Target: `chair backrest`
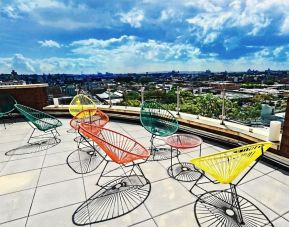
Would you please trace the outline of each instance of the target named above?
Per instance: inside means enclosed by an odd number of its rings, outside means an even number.
[[[62,124],[59,120],[52,116],[48,114],[38,110],[19,104],[15,104],[15,108],[30,122],[41,131],[45,131],[49,129],[58,127],[62,125]]]
[[[82,94],[75,95],[71,102],[69,106],[69,111],[72,116],[75,116],[80,112],[87,109],[96,109],[97,107],[95,103],[92,99],[87,96]],[[79,114],[78,117],[82,118],[81,114],[80,116]]]
[[[253,162],[263,155],[264,152],[271,147],[272,143],[270,142],[260,142],[262,143],[257,143],[243,146],[221,152],[218,152],[213,154],[200,157],[192,159],[191,161],[197,168],[201,169],[207,173],[212,177],[221,183],[225,184],[232,183],[237,176],[244,170]]]
[[[3,115],[5,115],[12,112],[15,109],[14,106],[17,102],[16,101],[11,95],[4,93],[5,94],[0,94],[0,116]]]
[[[100,128],[101,128],[107,124],[109,120],[109,118],[105,113],[100,110],[96,109],[89,109],[79,112],[75,117],[74,116],[70,122],[71,127],[75,129],[76,130],[78,130],[79,124],[82,123],[86,123],[95,125]]]
[[[149,151],[140,144],[131,138],[115,131],[108,129],[104,128],[100,128],[94,125],[83,123],[81,123],[79,127],[79,132],[89,138],[93,141],[109,156],[111,160],[117,163],[122,164],[134,161],[136,160],[145,159],[149,157]]]
[[[141,107],[140,118],[141,123],[145,129],[154,135],[160,136],[163,137],[171,135],[175,133],[178,129],[178,122],[174,115],[160,104],[154,101],[145,101],[142,105]]]

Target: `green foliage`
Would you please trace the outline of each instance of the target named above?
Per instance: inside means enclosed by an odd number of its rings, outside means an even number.
[[[221,115],[222,111],[222,105],[223,99],[210,93],[198,95],[194,95],[191,91],[181,91],[180,98],[180,104],[181,112],[183,112],[219,119]],[[242,99],[236,99],[232,100],[226,99],[225,102],[225,111],[226,119],[232,120],[245,121],[243,122],[254,120],[260,118],[261,110],[261,103],[265,101],[269,101],[274,99],[274,96],[270,95],[259,94],[254,96],[251,100],[246,100],[246,105],[242,105]],[[177,102],[176,90],[175,88],[170,91],[166,92],[156,89],[150,89],[145,91],[144,96],[145,100],[149,100],[153,99],[159,102],[169,110],[176,110],[176,100]],[[125,95],[123,104],[130,106],[140,106],[140,94],[137,92],[130,92]]]

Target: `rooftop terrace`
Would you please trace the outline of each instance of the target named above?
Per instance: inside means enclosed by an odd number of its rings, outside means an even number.
[[[79,206],[100,189],[95,184],[100,173],[101,167],[87,174],[79,174],[80,170],[88,167],[88,160],[83,151],[79,151],[74,141],[75,133],[68,133],[69,127],[68,119],[61,119],[63,126],[59,128],[61,142],[59,144],[47,143],[27,145],[26,141],[33,129],[25,122],[18,122],[8,126],[6,130],[0,129],[0,143],[1,147],[0,158],[0,227],[25,226],[52,226],[56,227],[73,226],[72,215]],[[194,211],[194,203],[197,198],[188,191],[192,183],[180,182],[168,177],[167,169],[170,164],[169,160],[151,161],[141,165],[144,174],[151,182],[151,190],[150,194],[144,203],[132,212],[115,219],[86,226],[166,226],[197,226]],[[289,226],[289,178],[288,173],[281,170],[276,167],[260,162],[249,174],[238,188],[239,193],[261,209],[276,226]],[[149,146],[150,134],[139,125],[120,121],[110,121],[107,127],[132,137],[145,146]],[[214,153],[228,148],[214,142],[205,140],[202,146],[202,154]],[[198,148],[181,151],[180,161],[187,161],[198,155]],[[206,189],[212,190],[225,188],[221,185],[208,184]],[[203,191],[199,189],[194,192],[199,195]],[[93,168],[93,160],[88,168]]]

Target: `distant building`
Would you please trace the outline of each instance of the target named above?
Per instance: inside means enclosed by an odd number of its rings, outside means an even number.
[[[209,83],[210,87],[211,87],[217,90],[224,90],[222,89],[229,90],[238,90],[240,89],[240,85],[236,83],[228,82],[211,82]]]

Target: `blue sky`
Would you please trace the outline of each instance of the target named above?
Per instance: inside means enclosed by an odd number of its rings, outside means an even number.
[[[13,69],[20,73],[83,73],[112,72],[116,73],[158,71],[170,70],[193,71],[209,69],[213,71],[235,71],[251,69],[289,69],[289,1],[285,0],[151,0],[84,0],[80,1],[70,0],[0,0],[0,40],[1,44],[0,59],[0,73],[9,73]]]

